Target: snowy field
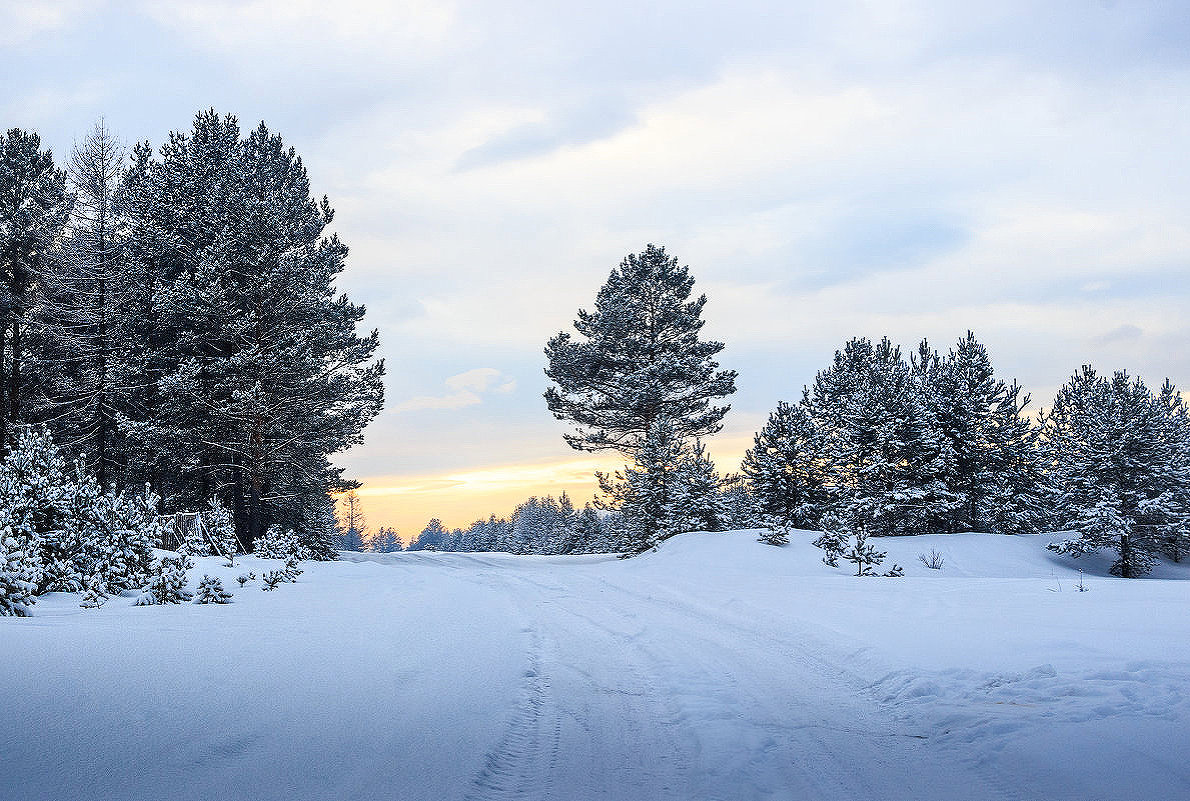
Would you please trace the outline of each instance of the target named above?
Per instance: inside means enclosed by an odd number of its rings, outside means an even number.
[[[232,570],[206,558],[193,573],[219,574],[236,596],[229,606],[133,607],[131,597],[115,598],[100,610],[79,609],[77,596],[43,596],[30,619],[0,618],[0,799],[69,799],[676,799],[1190,799],[1190,568],[1164,564],[1147,580],[1106,578],[1108,559],[1076,562],[1044,551],[1045,538],[956,535],[880,541],[907,573],[905,579],[854,578],[823,566],[805,541],[779,549],[755,543],[753,533],[683,535],[639,559],[415,553],[346,555],[343,562],[306,564],[298,583],[261,593],[259,580],[241,591],[233,576],[280,565],[248,557]],[[927,570],[916,558],[934,547],[946,556],[942,571]],[[1078,566],[1086,568],[1088,592],[1077,592]]]

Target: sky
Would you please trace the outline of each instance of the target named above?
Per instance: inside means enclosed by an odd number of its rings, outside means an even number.
[[[624,256],[655,242],[688,266],[707,302],[704,335],[727,343],[720,361],[740,373],[723,432],[709,442],[721,469],[730,473],[778,400],[794,400],[848,338],[886,336],[911,348],[924,337],[943,350],[971,329],[988,346],[1001,377],[1018,380],[1042,407],[1079,364],[1190,386],[1190,11],[1184,2],[618,2],[376,2],[288,0],[241,2],[0,2],[0,103],[4,125],[36,130],[61,158],[100,116],[126,141],[162,142],[206,107],[237,115],[245,129],[263,119],[304,157],[314,191],[336,206],[335,227],[352,251],[338,287],[369,308],[365,323],[379,329],[388,366],[386,408],[366,432],[366,443],[336,457],[360,489],[371,525],[395,525],[407,540],[433,515],[456,527],[534,494],[568,492],[580,503],[594,493],[593,469],[615,467],[616,458],[569,450],[542,399],[546,339],[569,325]]]

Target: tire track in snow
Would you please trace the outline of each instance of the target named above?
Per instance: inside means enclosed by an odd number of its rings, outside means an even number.
[[[485,757],[483,767],[473,781],[473,786],[465,797],[465,801],[484,801],[524,799],[546,799],[554,797],[553,779],[558,760],[561,723],[550,676],[545,670],[547,642],[541,632],[530,628],[529,661],[514,712],[499,742]]]

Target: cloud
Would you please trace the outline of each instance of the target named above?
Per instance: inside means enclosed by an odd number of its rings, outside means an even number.
[[[22,1],[0,4],[0,48],[26,44],[42,36],[78,21],[85,11],[96,11],[95,4],[83,2],[83,0],[40,0],[40,2]]]
[[[1143,334],[1143,330],[1138,326],[1131,324],[1124,324],[1102,334],[1094,339],[1098,344],[1105,345],[1130,342],[1140,338]]]
[[[444,383],[451,392],[437,396],[416,396],[397,404],[390,410],[395,413],[428,410],[441,410],[458,409],[483,403],[483,395],[493,393],[508,394],[516,388],[516,380],[504,375],[496,368],[476,368],[447,378]]]

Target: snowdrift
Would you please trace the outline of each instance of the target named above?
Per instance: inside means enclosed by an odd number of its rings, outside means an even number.
[[[338,563],[306,563],[298,582],[261,593],[259,580],[240,589],[235,576],[277,569],[281,563],[249,557],[226,569],[217,558],[201,559],[189,579],[215,574],[234,595],[230,605],[133,607],[131,597],[115,597],[99,610],[80,609],[78,595],[44,596],[29,619],[0,618],[0,684],[7,724],[0,733],[0,798],[520,799],[1050,799],[1190,797],[1190,615],[1190,567],[1164,564],[1147,580],[1107,577],[1110,558],[1075,560],[1046,551],[1049,538],[974,534],[884,539],[878,545],[907,572],[904,578],[857,578],[822,564],[809,532],[780,549],[756,542],[756,532],[683,534],[637,559],[433,553],[348,554]],[[942,570],[930,570],[916,559],[933,548],[944,555]]]

